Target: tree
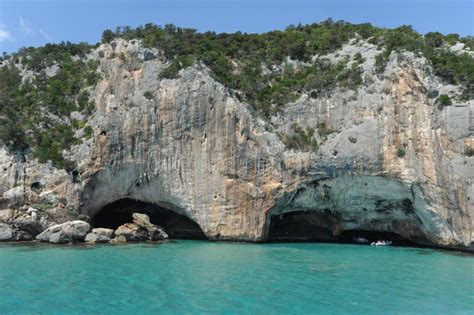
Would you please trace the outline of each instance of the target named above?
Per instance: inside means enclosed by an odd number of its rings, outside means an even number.
[[[113,31],[109,29],[107,29],[103,31],[101,41],[103,43],[107,43],[111,42],[114,38],[115,36]]]
[[[433,47],[440,47],[444,42],[444,37],[441,33],[437,32],[430,32],[425,35],[425,40],[427,45]]]

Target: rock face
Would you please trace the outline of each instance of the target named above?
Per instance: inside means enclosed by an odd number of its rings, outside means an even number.
[[[167,234],[162,228],[151,223],[149,217],[145,214],[137,213],[133,213],[133,223],[127,223],[118,227],[114,234],[118,237],[123,237],[127,241],[144,241],[149,240],[154,241],[163,240],[168,238]]]
[[[362,230],[395,233],[418,244],[468,249],[474,238],[474,157],[463,154],[467,146],[474,147],[473,101],[461,101],[443,109],[438,109],[434,95],[456,93],[458,87],[446,85],[434,76],[426,60],[411,53],[392,53],[384,74],[375,75],[375,57],[380,51],[369,43],[345,46],[336,54],[329,56],[331,60],[360,53],[364,59],[364,84],[355,91],[337,89],[317,98],[307,95],[289,104],[269,122],[256,117],[249,104],[240,101],[233,92],[211,78],[206,68],[198,65],[181,70],[178,80],[158,79],[160,71],[167,66],[159,51],[146,49],[137,41],[117,40],[99,47],[88,57],[100,61],[99,72],[102,78],[92,91],[91,98],[96,104],[95,112],[86,122],[93,127],[93,137],[64,154],[78,165],[73,175],[33,159],[21,160],[0,148],[0,209],[15,208],[36,203],[47,204],[50,215],[61,223],[71,215],[92,218],[106,205],[123,198],[135,199],[172,210],[195,221],[209,239],[259,241],[269,240],[272,219],[293,212],[310,212],[317,223],[335,238],[345,231]],[[290,133],[293,123],[305,128],[325,125],[332,130],[324,135],[314,134],[320,148],[312,153],[289,150],[277,135]],[[115,234],[131,240],[148,239],[138,217],[133,224],[122,225]],[[56,227],[40,237],[48,240],[64,229]],[[149,91],[153,97],[143,97]]]
[[[36,239],[44,242],[48,242],[58,244],[79,242],[84,240],[85,237],[90,230],[90,224],[86,222],[78,220],[73,221],[69,221],[62,224],[55,225],[50,227],[38,235],[37,234]]]

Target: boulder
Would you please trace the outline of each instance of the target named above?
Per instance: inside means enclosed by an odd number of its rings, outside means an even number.
[[[10,241],[14,240],[14,232],[13,228],[9,225],[4,223],[0,223],[0,241]]]
[[[144,241],[149,239],[148,232],[145,228],[139,226],[133,223],[126,223],[126,224],[119,226],[115,232],[116,237],[122,236],[123,237],[128,241]]]
[[[122,236],[128,241],[141,241],[150,240],[154,241],[159,240],[163,240],[168,238],[167,234],[162,228],[151,223],[149,218],[146,214],[138,213],[133,213],[133,223],[127,223],[118,227],[114,234],[117,236]]]
[[[37,216],[28,215],[23,211],[8,209],[0,211],[0,241],[25,241],[32,240],[34,236],[43,230],[41,226],[37,221]]]
[[[121,236],[116,236],[114,239],[110,240],[111,245],[112,244],[123,243],[127,242],[127,240],[124,236],[120,235]]]
[[[152,225],[153,225],[150,221],[149,216],[145,214],[141,213],[133,213],[132,215],[133,219],[133,223],[141,227],[147,228],[148,227]]]
[[[88,233],[85,238],[85,241],[89,243],[106,243],[110,241],[113,237],[114,233],[114,230],[106,228],[94,228],[91,233]]]
[[[0,223],[0,241],[28,241],[33,239],[32,235],[9,224],[5,223]]]
[[[93,233],[109,237],[109,238],[113,238],[114,234],[114,230],[113,229],[103,228],[94,228],[93,230],[92,228],[92,233]]]
[[[97,234],[93,232],[92,233],[88,233],[85,238],[85,242],[92,243],[106,243],[110,241],[112,239],[108,236],[99,234]]]
[[[29,214],[22,214],[13,219],[11,223],[14,227],[18,229],[26,232],[31,235],[36,235],[40,233],[43,229],[41,224],[38,219],[36,212],[32,212]]]
[[[83,241],[85,237],[90,230],[90,224],[83,221],[77,220],[75,221],[70,221],[60,224],[52,226],[36,236],[36,239],[41,241],[59,244],[67,243],[71,243]]]
[[[163,228],[159,226],[155,226],[155,227],[153,230],[149,231],[150,235],[150,240],[155,241],[168,239],[169,236],[168,235]]]

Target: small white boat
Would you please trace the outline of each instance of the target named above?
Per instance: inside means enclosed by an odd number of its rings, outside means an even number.
[[[374,246],[388,246],[392,245],[392,241],[389,241],[385,240],[381,241],[380,240],[376,242],[372,242],[371,245]]]

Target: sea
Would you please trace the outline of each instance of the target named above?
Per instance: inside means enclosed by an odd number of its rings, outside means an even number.
[[[474,256],[466,253],[408,247],[313,243],[266,243],[262,244],[218,242],[186,240],[173,240],[162,243],[141,243],[117,245],[54,245],[31,243],[0,244],[0,314],[474,314]]]

